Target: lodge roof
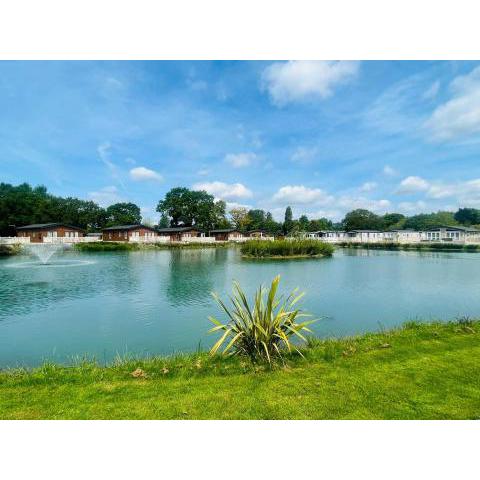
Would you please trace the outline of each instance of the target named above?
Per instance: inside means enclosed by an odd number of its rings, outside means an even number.
[[[189,231],[191,230],[200,231],[197,227],[191,226],[186,226],[182,227],[175,227],[161,228],[157,228],[156,231],[160,233],[179,233]]]
[[[155,231],[155,229],[151,227],[143,225],[144,224],[134,224],[132,225],[117,225],[101,229],[103,230],[101,231],[110,231],[127,230],[131,230],[143,228],[143,229],[147,229],[153,231]]]
[[[42,224],[32,224],[19,227],[16,228],[16,230],[41,230],[45,229],[61,227],[65,227],[81,231],[84,231],[81,228],[63,223],[44,223]]]
[[[349,233],[353,232],[354,233],[380,233],[380,231],[379,230],[359,229],[354,229],[347,232]]]
[[[425,230],[428,231],[433,231],[443,229],[451,230],[455,231],[472,232],[479,232],[480,234],[480,230],[470,227],[455,226],[441,225],[442,226],[433,227]]]
[[[210,230],[210,233],[226,233],[239,232],[239,233],[241,232],[237,229],[231,228],[233,229],[218,229]]]

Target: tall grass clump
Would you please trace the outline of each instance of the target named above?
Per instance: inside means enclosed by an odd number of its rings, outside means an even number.
[[[332,256],[334,249],[332,245],[317,240],[309,239],[296,239],[294,240],[276,240],[272,241],[258,240],[253,240],[245,242],[241,247],[241,252],[244,256],[253,257],[281,257],[310,256]]]
[[[228,308],[216,293],[211,294],[227,316],[227,323],[222,323],[214,317],[208,317],[215,326],[208,332],[222,332],[222,336],[211,349],[211,355],[216,354],[223,346],[223,354],[234,355],[240,355],[248,357],[254,362],[259,361],[267,361],[270,365],[276,357],[282,358],[282,352],[294,350],[301,354],[297,347],[292,343],[291,338],[295,337],[303,342],[307,341],[302,333],[311,332],[308,327],[314,320],[299,322],[299,318],[311,316],[294,307],[304,294],[298,294],[298,289],[293,290],[287,297],[277,296],[278,287],[280,280],[280,276],[275,276],[268,291],[262,285],[255,293],[252,306],[237,281],[233,283],[233,294],[230,298],[233,307]]]
[[[100,242],[85,243],[81,243],[75,244],[75,248],[80,251],[90,252],[121,251],[127,251],[136,250],[139,248],[138,244],[125,242],[114,242],[98,241]]]

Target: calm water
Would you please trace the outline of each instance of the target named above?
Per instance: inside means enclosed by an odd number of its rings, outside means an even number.
[[[332,259],[276,261],[243,260],[236,249],[211,249],[197,250],[84,254],[68,252],[58,255],[52,266],[39,266],[27,257],[0,258],[0,366],[35,365],[47,359],[66,363],[76,356],[87,354],[103,362],[110,360],[117,354],[165,354],[210,346],[215,337],[204,335],[210,326],[207,315],[221,313],[209,295],[212,290],[224,295],[230,289],[232,280],[237,278],[250,294],[260,282],[269,282],[278,273],[282,275],[282,291],[298,286],[307,292],[303,307],[317,316],[326,317],[315,324],[316,333],[323,336],[341,336],[393,326],[417,317],[449,319],[462,315],[478,316],[480,312],[480,254],[471,253],[379,252],[361,250],[337,251]]]

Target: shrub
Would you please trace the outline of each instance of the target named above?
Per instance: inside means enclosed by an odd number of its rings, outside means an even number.
[[[301,239],[297,240],[277,240],[273,241],[257,240],[248,241],[242,245],[241,250],[242,254],[246,256],[257,257],[278,257],[301,256],[331,256],[334,250],[333,245],[316,240]]]
[[[86,243],[81,243],[75,244],[75,248],[81,251],[93,252],[102,251],[125,251],[136,250],[139,248],[137,244],[125,242],[109,242],[102,241],[98,242]]]
[[[304,294],[297,294],[298,289],[293,290],[286,298],[276,296],[281,276],[276,276],[272,282],[269,292],[262,286],[255,292],[253,306],[250,305],[243,291],[236,281],[233,285],[233,294],[230,298],[233,308],[228,308],[220,298],[214,292],[212,295],[228,317],[227,323],[223,324],[214,317],[208,317],[215,326],[208,333],[223,331],[222,336],[211,349],[211,355],[216,354],[224,343],[223,354],[248,356],[252,361],[265,360],[270,364],[275,357],[282,357],[282,352],[294,350],[301,354],[299,350],[291,343],[291,337],[296,337],[300,340],[307,341],[302,333],[311,332],[308,327],[314,320],[298,322],[298,318],[311,316],[294,307]]]

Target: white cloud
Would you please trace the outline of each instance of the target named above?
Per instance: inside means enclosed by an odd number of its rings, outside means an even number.
[[[456,77],[450,84],[450,89],[452,93],[452,98],[448,101],[437,107],[425,124],[433,140],[440,141],[447,141],[480,133],[480,67],[477,67],[468,74]]]
[[[436,97],[439,91],[440,87],[440,82],[437,80],[426,90],[423,96],[424,99],[429,100],[430,100]]]
[[[359,62],[351,61],[289,61],[273,63],[265,69],[262,75],[262,86],[268,91],[273,103],[278,106],[282,106],[288,103],[300,101],[310,97],[315,97],[323,99],[332,95],[334,90],[338,85],[347,83],[357,75],[359,68]]]
[[[429,189],[430,185],[427,181],[420,177],[416,176],[409,176],[402,180],[396,192],[398,194],[409,194],[426,191]]]
[[[292,186],[288,185],[280,188],[273,196],[273,200],[278,203],[297,205],[302,204],[328,205],[333,201],[334,197],[322,190],[317,188],[309,188],[301,185]]]
[[[207,169],[201,169],[197,171],[197,175],[201,176],[205,176],[209,174],[211,172]]]
[[[193,190],[204,190],[218,198],[224,200],[234,200],[238,199],[249,198],[253,196],[252,192],[241,183],[228,184],[223,182],[217,181],[212,182],[197,183],[192,186]]]
[[[427,205],[424,201],[419,201],[415,202],[402,202],[398,204],[398,209],[401,213],[410,214],[424,213],[426,211]]]
[[[390,177],[395,176],[399,173],[389,165],[385,165],[383,169],[383,174]]]
[[[360,187],[360,191],[363,192],[369,192],[375,189],[375,188],[379,185],[375,182],[369,181],[371,182],[366,182]]]
[[[319,150],[315,147],[299,147],[292,153],[291,160],[296,163],[303,164],[307,164],[311,162],[315,157]]]
[[[387,199],[382,199],[378,200],[370,199],[363,197],[358,197],[342,196],[336,201],[336,205],[342,208],[345,213],[348,211],[356,209],[367,209],[377,213],[385,213],[391,206],[391,202]]]
[[[121,178],[119,170],[117,166],[111,159],[111,152],[112,148],[111,143],[107,141],[100,144],[97,148],[97,152],[102,162],[108,169],[110,171],[111,177],[115,180],[124,188],[123,182]]]
[[[93,191],[88,193],[89,198],[100,205],[100,206],[105,207],[115,203],[121,202],[125,200],[124,198],[120,196],[117,187],[113,186],[107,186],[97,191]]]
[[[241,168],[249,166],[255,161],[257,157],[256,154],[249,152],[251,153],[228,154],[226,155],[224,160],[228,163],[235,168]]]
[[[162,181],[163,179],[162,175],[155,171],[142,166],[143,167],[136,167],[131,169],[129,173],[132,180],[137,181]]]

